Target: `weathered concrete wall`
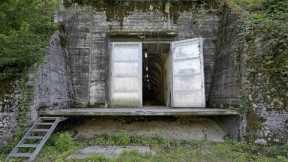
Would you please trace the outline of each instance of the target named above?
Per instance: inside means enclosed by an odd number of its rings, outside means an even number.
[[[175,22],[167,18],[167,16],[161,12],[153,11],[148,11],[144,12],[140,11],[131,11],[127,17],[124,17],[123,21],[112,20],[108,21],[105,12],[99,11],[90,7],[78,7],[74,8],[67,8],[61,17],[63,18],[64,29],[67,36],[66,46],[69,52],[72,76],[73,88],[75,94],[74,99],[75,104],[82,106],[103,104],[107,102],[107,83],[109,63],[109,57],[107,49],[107,43],[111,38],[111,33],[142,33],[142,35],[155,35],[154,40],[165,39],[160,37],[160,33],[172,31],[178,35],[174,38],[170,38],[170,41],[176,40],[180,40],[198,37],[204,37],[204,51],[206,96],[208,97],[210,90],[212,76],[214,68],[215,43],[219,17],[215,14],[217,13],[200,12],[196,14],[191,12],[183,11]],[[121,38],[125,39],[125,35]],[[145,37],[141,39],[145,41]]]
[[[66,51],[61,46],[60,33],[56,31],[53,35],[50,40],[44,60],[43,64],[40,66],[37,79],[34,83],[36,84],[36,90],[33,105],[36,109],[40,107],[45,107],[51,109],[69,108],[70,99],[72,94],[70,82],[69,65],[68,67],[66,56]]]
[[[218,35],[217,36],[217,41],[216,46],[217,50],[215,60],[215,66],[212,83],[212,87],[209,96],[209,104],[213,107],[239,107],[240,101],[241,76],[241,66],[240,57],[243,51],[243,42],[241,42],[241,37],[239,37],[240,30],[239,17],[231,12],[229,8],[224,8],[221,16]]]
[[[129,119],[125,117],[100,117],[92,118],[94,117],[86,118],[71,118],[70,120],[63,123],[64,127],[69,129],[71,131],[75,132],[76,137],[81,138],[92,138],[98,135],[112,135],[119,132],[124,132],[132,136],[156,137],[160,137],[168,139],[193,140],[204,140],[222,142],[229,133],[224,131],[221,125],[210,119],[202,117],[147,117],[143,118],[135,117],[130,117]]]

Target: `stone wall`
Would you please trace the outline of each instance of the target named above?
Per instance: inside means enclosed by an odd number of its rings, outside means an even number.
[[[0,96],[0,113],[10,113],[15,112],[15,111],[17,104],[14,103],[18,103],[20,95],[19,81],[14,81],[16,80],[11,81],[7,80],[5,81],[1,81],[0,84],[1,84],[0,87],[1,91]]]
[[[74,96],[73,100],[75,105],[80,106],[91,106],[104,105],[107,101],[107,83],[109,63],[109,53],[107,49],[108,43],[114,36],[110,36],[116,33],[123,36],[120,38],[128,41],[132,33],[136,34],[133,39],[138,38],[138,41],[149,39],[154,41],[166,39],[172,41],[200,37],[204,37],[204,52],[206,97],[210,92],[211,81],[214,70],[215,43],[217,32],[219,19],[216,12],[199,12],[196,14],[193,12],[184,11],[180,13],[177,21],[171,19],[165,14],[159,11],[131,11],[122,21],[116,20],[108,20],[104,11],[99,11],[91,7],[81,7],[66,8],[62,13],[61,18],[63,22],[65,33],[67,37],[66,46],[69,52]],[[169,32],[176,33],[176,36],[167,38]],[[137,34],[142,36],[139,40]]]
[[[21,87],[21,80],[17,79],[13,80],[11,80],[4,83],[1,80],[1,88],[4,88],[2,84],[6,84],[6,90],[4,94],[2,92],[0,95],[0,148],[6,144],[7,144],[9,140],[11,140],[13,136],[16,132],[16,130],[20,125],[22,126],[26,126],[31,120],[31,115],[29,110],[25,111],[24,112],[23,108],[26,103],[26,100],[24,100],[23,90]],[[29,98],[28,94],[25,98]],[[28,92],[28,88],[27,91],[25,92]]]
[[[0,95],[0,148],[6,144],[7,144],[7,142],[15,132],[17,125],[17,112],[18,112],[17,108],[19,105],[20,98],[21,94],[18,82],[16,81],[4,81],[6,82],[1,81],[1,87],[3,92]]]
[[[12,136],[15,132],[17,125],[17,123],[15,113],[0,113],[0,149],[3,145],[7,144],[8,139],[11,139],[11,134]]]
[[[267,87],[273,88],[274,85],[268,81],[267,76],[260,73],[262,72],[257,72],[255,77],[248,77],[244,78],[246,83],[243,87],[243,92],[247,93],[242,95],[246,97],[250,104],[248,116],[247,121],[247,134],[251,138],[257,143],[263,144],[270,143],[288,143],[288,114],[287,109],[285,110],[278,105],[277,105],[279,101],[277,97],[267,93]],[[265,44],[268,42],[262,41],[262,37],[258,35],[254,39],[254,44],[249,44],[252,48],[247,49],[248,59],[252,51],[253,55],[262,56],[266,55],[267,53]],[[251,63],[247,61],[246,65],[248,68]],[[249,71],[245,71],[246,75],[250,74]]]
[[[261,122],[260,128],[256,131],[256,138],[255,142],[258,143],[264,143],[262,144],[271,143],[287,143],[288,141],[288,112],[278,111],[267,111],[267,106],[264,106],[259,103],[257,103],[256,113]]]

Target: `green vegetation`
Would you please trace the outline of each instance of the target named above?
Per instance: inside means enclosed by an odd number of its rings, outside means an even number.
[[[0,75],[0,80],[9,79],[14,78],[20,75],[35,63],[40,61],[43,55],[43,52],[48,43],[48,41],[51,35],[56,28],[52,21],[52,14],[55,8],[56,0],[14,0],[1,0],[0,5]]]
[[[251,43],[251,49],[260,50],[256,43],[253,48],[253,37],[258,37],[263,53],[259,55],[252,52],[249,53],[249,57],[250,79],[255,84],[261,77],[261,80],[265,80],[261,87],[263,94],[267,103],[274,109],[283,110],[287,110],[288,104],[288,36],[288,2],[277,0],[268,0],[262,3],[264,10],[260,12],[256,12],[252,14],[250,22],[253,23],[253,30],[248,38],[248,42]]]
[[[230,0],[229,2],[232,7],[240,9],[240,15],[243,19],[243,28],[247,28],[240,34],[244,35],[245,42],[247,45],[247,65],[248,79],[251,85],[249,87],[248,94],[251,94],[250,101],[252,103],[257,103],[256,99],[259,95],[263,96],[266,104],[272,109],[280,111],[285,110],[287,111],[288,105],[288,31],[288,2],[285,0]]]
[[[18,131],[22,130],[27,125],[27,111],[29,111],[29,104],[32,94],[31,90],[27,87],[26,83],[28,79],[27,76],[28,68],[31,72],[33,66],[40,62],[43,56],[45,48],[47,47],[50,36],[56,29],[56,25],[53,23],[52,18],[53,13],[57,4],[57,0],[1,0],[0,5],[0,100],[4,100],[3,97],[8,94],[13,94],[16,85],[21,91],[21,95],[17,111]],[[0,110],[6,112],[11,112],[11,110]],[[20,81],[15,84],[14,80]]]
[[[145,155],[141,155],[135,152],[125,152],[119,156],[114,158],[109,158],[97,155],[81,161],[89,162],[87,161],[100,162],[177,162],[181,161],[190,162],[199,162],[203,161],[208,162],[288,162],[288,146],[260,146],[227,141],[223,143],[213,143],[205,141],[168,140],[156,137],[129,136],[123,132],[116,133],[112,136],[106,135],[101,135],[97,136],[93,139],[74,139],[71,134],[67,132],[60,133],[56,133],[48,142],[38,157],[37,161],[46,162],[54,162],[70,161],[64,159],[77,150],[88,146],[99,145],[149,145],[156,154],[154,155],[149,154]],[[0,154],[0,157],[4,157],[4,154]]]
[[[166,140],[158,137],[150,138],[138,136],[129,136],[123,132],[115,133],[113,136],[105,135],[98,136],[93,139],[81,140],[72,139],[71,135],[66,132],[57,134],[50,140],[48,146],[45,148],[39,161],[44,161],[49,159],[53,161],[65,159],[66,156],[77,149],[97,144],[100,145],[126,145],[130,144],[147,145],[151,146],[156,152],[156,156],[148,155],[140,155],[134,152],[127,152],[114,159],[109,159],[99,156],[84,160],[84,161],[93,160],[97,161],[122,162],[139,162],[144,161],[148,162],[159,161],[163,162],[168,161],[193,161],[197,162],[201,161],[222,162],[233,160],[239,162],[256,161],[279,162],[287,160],[288,154],[288,147],[286,146],[262,147],[231,142],[221,143],[210,143],[206,141],[186,141]],[[54,153],[50,152],[49,150],[54,150]]]
[[[6,147],[1,150],[0,152],[7,153],[19,141],[23,134],[23,130],[27,123],[27,112],[29,109],[29,102],[31,95],[26,85],[27,79],[27,71],[34,65],[40,62],[43,56],[45,48],[47,47],[50,36],[56,29],[56,27],[52,20],[53,11],[55,10],[57,0],[1,0],[0,3],[0,99],[7,94],[12,94],[16,85],[15,81],[16,79],[20,82],[17,83],[21,91],[20,103],[19,103],[17,112],[18,127],[16,131],[16,134]],[[0,110],[6,112],[10,112],[10,110]],[[0,159],[2,158],[3,154],[1,154]]]
[[[259,106],[268,111],[276,111],[280,112],[288,110],[288,29],[288,0],[227,0],[228,5],[235,14],[236,12],[240,20],[238,25],[241,29],[237,37],[244,46],[244,50],[240,50],[239,54],[242,58],[241,62],[246,71],[244,77],[246,77],[242,86],[242,90],[243,94],[239,111],[244,114],[247,113],[247,141],[255,141],[255,136],[263,127],[264,119],[256,115],[255,110]],[[281,142],[285,143],[286,139],[279,137]],[[274,136],[272,131],[268,136]],[[273,143],[270,138],[266,140]]]

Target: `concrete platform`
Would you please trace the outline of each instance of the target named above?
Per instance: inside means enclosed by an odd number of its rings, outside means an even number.
[[[203,108],[179,108],[159,107],[145,107],[141,108],[73,108],[69,109],[51,110],[43,110],[39,111],[40,115],[51,116],[236,116],[240,114],[237,111],[233,110],[225,109]]]

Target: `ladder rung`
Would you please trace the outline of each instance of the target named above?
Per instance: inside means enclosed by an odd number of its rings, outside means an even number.
[[[9,155],[12,157],[31,157],[32,155],[32,153],[14,153]]]
[[[37,146],[37,144],[22,144],[17,146],[19,149],[19,147],[24,148],[36,148]]]
[[[43,120],[56,120],[58,118],[56,117],[41,117],[38,119]]]
[[[32,132],[48,132],[50,130],[48,129],[33,129]]]
[[[27,139],[42,139],[44,137],[42,136],[28,136],[23,138]]]
[[[41,122],[37,123],[34,124],[38,125],[53,125],[55,123],[49,122],[45,123]]]

